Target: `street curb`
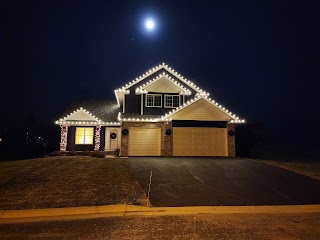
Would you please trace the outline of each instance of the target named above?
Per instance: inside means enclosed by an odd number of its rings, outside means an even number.
[[[21,210],[1,210],[1,216],[0,223],[10,223],[21,222],[40,221],[74,219],[99,218],[104,217],[113,217],[136,216],[138,215],[143,216],[154,216],[177,215],[200,214],[235,214],[239,213],[248,214],[289,213],[320,213],[320,204],[308,205],[288,205],[266,206],[203,206],[181,207],[147,207],[123,204],[121,205],[110,205],[104,206],[82,207],[60,208],[35,209]]]

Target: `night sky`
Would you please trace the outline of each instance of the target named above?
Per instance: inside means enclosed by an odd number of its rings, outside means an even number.
[[[261,124],[266,130],[267,138],[282,143],[295,145],[299,144],[319,146],[318,140],[319,93],[318,86],[320,65],[319,8],[314,1],[179,1],[86,1],[49,0],[45,1],[9,1],[1,4],[0,36],[1,40],[1,124],[16,129],[24,122],[28,114],[33,114],[36,120],[47,126],[51,126],[72,100],[79,98],[115,98],[113,90],[134,79],[150,68],[164,62],[208,92],[211,97],[250,123]],[[143,20],[148,16],[152,16],[156,21],[157,27],[151,35],[143,29]]]

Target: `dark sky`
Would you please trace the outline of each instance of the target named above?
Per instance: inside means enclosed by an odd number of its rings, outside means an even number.
[[[70,1],[66,0],[28,1],[12,1],[1,4],[0,36],[1,40],[1,121],[7,125],[9,121],[20,125],[28,114],[33,112],[38,120],[50,125],[65,108],[70,101],[77,98],[114,98],[113,90],[132,80],[153,66],[165,62],[183,75],[211,93],[211,97],[251,123],[262,123],[270,134],[281,142],[304,142],[308,144],[317,144],[319,107],[318,86],[320,65],[319,8],[314,1],[153,1]],[[147,34],[143,29],[141,23],[146,15],[153,15],[157,20],[158,28],[154,34]]]

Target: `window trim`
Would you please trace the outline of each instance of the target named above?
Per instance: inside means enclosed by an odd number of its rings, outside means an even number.
[[[162,108],[162,99],[162,94],[146,94],[145,97],[145,107],[149,107]],[[154,96],[160,96],[161,100],[160,102],[161,104],[160,106],[154,106]],[[149,96],[153,96],[153,106],[147,106],[147,97]]]
[[[94,136],[95,132],[94,127],[89,127],[83,126],[85,127],[76,127],[75,132],[75,145],[93,145],[94,143]],[[84,132],[83,139],[82,139],[84,143],[77,143],[77,129],[79,129],[80,128],[84,128]],[[85,129],[92,129],[93,133],[91,141],[91,143],[85,143],[86,131]]]
[[[176,108],[180,106],[180,95],[171,95],[165,94],[164,97],[164,107],[167,108]],[[177,96],[179,100],[178,106],[177,107],[171,106],[167,106],[166,103],[166,97],[168,97],[168,96],[172,97]],[[172,105],[173,103],[173,97],[172,99]]]

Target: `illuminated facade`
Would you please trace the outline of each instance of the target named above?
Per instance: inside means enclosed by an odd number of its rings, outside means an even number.
[[[149,70],[134,80],[115,90],[115,100],[91,100],[76,102],[67,109],[65,113],[56,123],[61,126],[61,138],[60,151],[80,151],[84,150],[97,151],[120,151],[122,156],[227,156],[236,157],[235,142],[235,124],[241,124],[245,121],[217,102],[209,97],[209,93],[199,88],[196,84],[182,76],[164,63]]]

